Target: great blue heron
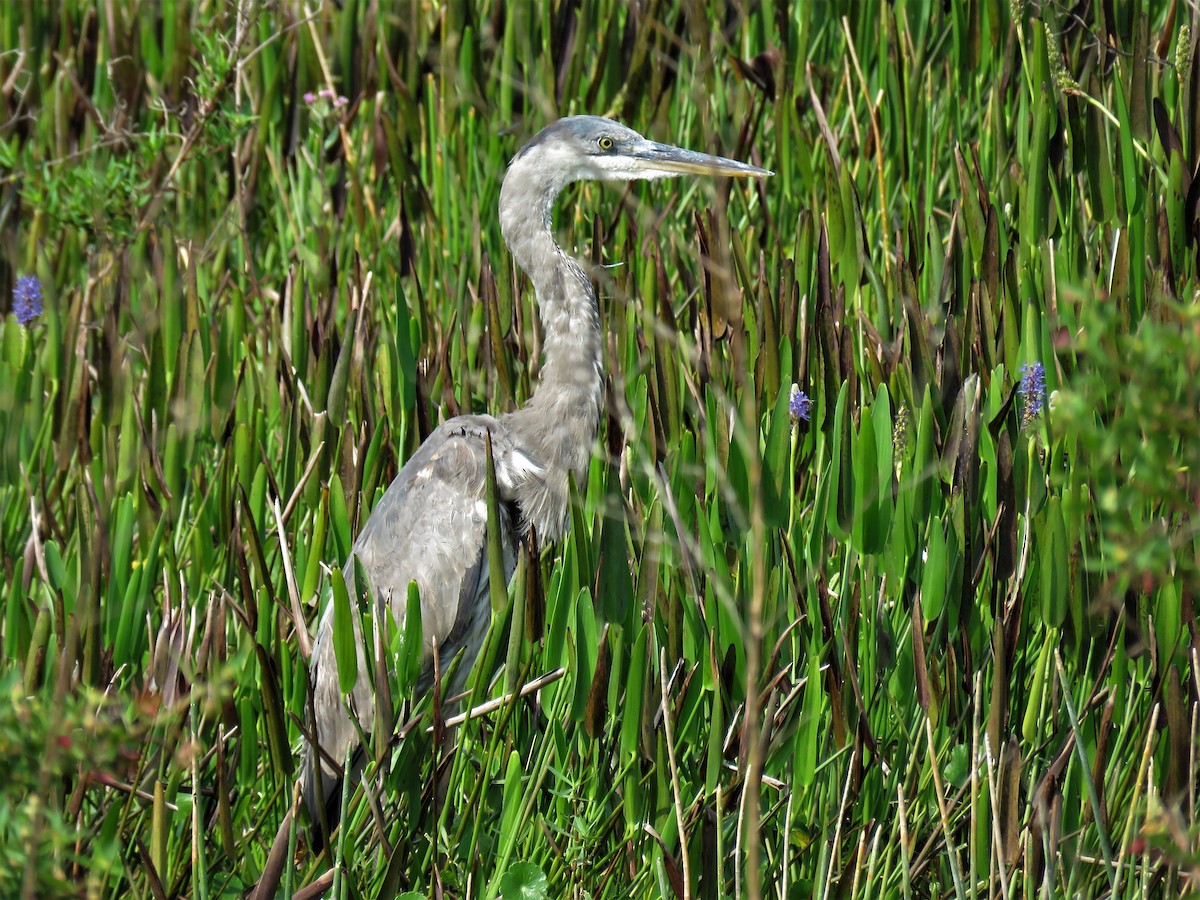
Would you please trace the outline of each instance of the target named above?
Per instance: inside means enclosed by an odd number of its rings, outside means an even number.
[[[533,283],[544,333],[544,363],[536,389],[527,404],[510,414],[457,416],[441,424],[406,463],[374,509],[355,542],[344,570],[352,598],[355,557],[370,581],[370,595],[386,603],[399,626],[403,625],[410,581],[418,584],[424,637],[423,674],[416,690],[426,691],[432,682],[434,646],[444,672],[459,650],[466,649],[449,692],[458,691],[481,646],[490,620],[487,537],[485,438],[490,432],[501,514],[505,579],[512,578],[520,536],[532,527],[542,541],[557,541],[569,525],[568,478],[584,476],[597,432],[603,388],[601,328],[595,292],[584,269],[558,245],[552,232],[551,205],[566,185],[577,180],[625,181],[688,174],[761,177],[772,173],[752,165],[650,141],[621,124],[595,115],[560,119],[537,134],[514,156],[502,185],[499,206],[501,231],[514,257]],[[339,685],[333,639],[333,604],[329,602],[321,619],[310,663],[315,721],[310,724],[323,753],[305,744],[301,776],[311,822],[318,823],[322,805],[334,817],[329,801],[341,779],[341,764],[357,734]],[[365,734],[372,730],[374,705],[359,634],[359,675],[351,700]]]

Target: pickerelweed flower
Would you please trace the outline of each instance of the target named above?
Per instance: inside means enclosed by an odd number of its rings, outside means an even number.
[[[27,327],[43,313],[42,290],[39,278],[35,275],[18,277],[13,293],[13,312],[18,322],[23,326]]]
[[[810,398],[793,383],[791,390],[789,402],[789,411],[793,424],[802,419],[806,422],[810,421],[812,405]]]
[[[1026,427],[1045,409],[1046,401],[1046,387],[1045,368],[1041,361],[1029,364],[1022,365],[1019,371],[1021,377],[1017,389],[1018,394],[1022,400],[1021,421],[1022,427]]]

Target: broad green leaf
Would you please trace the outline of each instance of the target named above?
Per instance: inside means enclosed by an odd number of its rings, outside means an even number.
[[[845,285],[848,294],[856,289],[860,281],[863,264],[864,248],[862,242],[861,213],[856,188],[848,165],[842,164],[839,179],[839,187],[842,213],[845,220],[845,234],[840,257],[839,280]]]
[[[311,597],[318,587],[327,526],[329,515],[329,487],[322,488],[320,505],[313,514],[313,521],[309,538],[305,547],[307,554],[300,594],[302,601]]]
[[[357,682],[359,661],[356,643],[355,626],[348,590],[340,567],[333,567],[331,571],[331,585],[334,614],[333,640],[337,667],[340,693],[347,694],[352,692]]]
[[[1100,110],[1089,104],[1085,108],[1085,140],[1084,151],[1086,155],[1087,178],[1092,208],[1092,217],[1099,225],[1110,221],[1116,209],[1116,199],[1106,120]],[[1090,83],[1090,91],[1094,96],[1100,92],[1100,82],[1094,78]]]
[[[591,684],[595,674],[599,647],[599,633],[589,590],[585,588],[580,591],[577,601],[574,638],[575,655],[574,666],[575,692],[572,707],[572,716],[577,722],[582,721],[585,713]]]
[[[839,392],[833,423],[830,448],[832,467],[830,478],[831,503],[827,516],[827,529],[841,540],[847,539],[852,531],[855,512],[854,462],[852,441],[851,414],[848,408],[848,383],[843,383]]]
[[[887,384],[881,384],[870,411],[873,421],[874,433],[877,446],[875,480],[876,486],[874,513],[881,547],[890,533],[894,510],[893,484],[895,475],[894,448],[895,428]]]
[[[1022,197],[1023,221],[1022,236],[1028,243],[1036,246],[1046,238],[1048,232],[1049,206],[1051,195],[1048,180],[1051,176],[1048,158],[1048,147],[1056,116],[1056,106],[1052,90],[1043,82],[1036,97],[1034,113],[1034,128],[1030,143],[1028,164],[1024,167],[1025,175],[1025,190]]]
[[[975,187],[974,179],[969,173],[962,152],[961,145],[954,148],[954,158],[958,176],[961,204],[973,262],[978,266],[983,254],[986,221],[984,211],[980,204],[979,194]]]
[[[1042,733],[1041,711],[1043,698],[1050,671],[1052,650],[1056,644],[1056,631],[1051,629],[1046,632],[1032,675],[1028,697],[1024,707],[1021,728],[1023,737],[1028,744],[1036,743],[1041,737]]]
[[[1144,189],[1139,173],[1139,164],[1134,148],[1134,130],[1130,115],[1121,69],[1117,68],[1111,81],[1115,100],[1120,156],[1122,195],[1127,224],[1134,228],[1135,219],[1141,211]]]
[[[352,538],[347,505],[340,477],[335,473],[330,480],[328,491],[329,503],[329,520],[336,547],[337,559],[344,560],[348,558],[352,544]]]
[[[514,749],[509,755],[504,777],[502,805],[500,811],[499,833],[501,846],[511,846],[516,839],[521,803],[523,777],[524,773],[521,754]]]
[[[1171,580],[1163,584],[1156,599],[1154,621],[1155,634],[1160,652],[1164,659],[1172,659],[1181,664],[1186,664],[1189,630],[1184,624],[1182,614],[1183,604],[1175,581]]]
[[[861,419],[860,428],[853,440],[853,450],[854,462],[852,475],[857,501],[852,523],[852,536],[856,548],[865,555],[872,555],[880,551],[883,545],[883,535],[878,531],[879,522],[876,514],[878,477],[877,444],[875,438],[873,417],[864,414]]]
[[[831,155],[827,151],[825,163],[825,193],[826,211],[825,218],[828,241],[830,262],[841,261],[850,225],[850,218],[844,206],[840,178]]]
[[[628,757],[637,754],[639,740],[647,674],[648,650],[647,646],[649,634],[647,626],[641,625],[638,629],[630,653],[630,665],[623,702],[620,709],[621,721],[621,749]]]
[[[43,549],[50,581],[50,586],[55,590],[64,591],[71,590],[72,595],[75,591],[71,586],[67,570],[62,558],[57,542],[53,540],[47,540]]]
[[[941,615],[946,599],[946,588],[948,578],[946,540],[941,523],[937,520],[931,520],[929,524],[927,548],[922,572],[921,595],[922,608],[927,621],[934,621]]]
[[[598,613],[602,620],[618,624],[626,623],[631,609],[634,592],[626,534],[624,507],[620,507],[604,519],[601,525],[599,591],[597,599]]]
[[[915,424],[916,430],[916,444],[911,471],[904,476],[911,487],[913,499],[912,512],[913,521],[919,534],[933,513],[934,501],[938,489],[937,476],[940,460],[936,447],[936,427],[930,389],[926,386],[918,419]]]
[[[708,705],[708,720],[701,731],[707,738],[707,756],[704,774],[705,790],[714,792],[721,779],[721,771],[724,757],[723,746],[726,718],[723,711],[722,694],[720,690],[705,692],[705,701]]]
[[[792,482],[790,447],[791,421],[789,406],[791,384],[783,385],[769,414],[769,429],[762,457],[764,516],[769,527],[778,527],[786,524],[789,506],[788,499]]]
[[[533,863],[519,862],[510,866],[500,881],[500,890],[505,900],[544,900],[548,895],[548,880],[542,869]]]
[[[1167,214],[1168,230],[1169,252],[1173,268],[1176,273],[1181,273],[1186,269],[1185,254],[1189,237],[1184,217],[1184,210],[1186,195],[1183,189],[1183,162],[1181,153],[1175,153],[1171,155],[1168,167],[1168,186],[1162,201]]]
[[[817,760],[818,740],[826,702],[821,680],[820,662],[821,646],[814,633],[808,645],[806,668],[806,678],[801,705],[801,712],[793,762],[797,782],[804,786],[811,785],[815,774]]]
[[[1048,626],[1057,628],[1063,624],[1067,611],[1067,595],[1069,588],[1068,549],[1060,496],[1051,496],[1041,518],[1041,524],[1036,533],[1038,545],[1039,568],[1041,573],[1041,608],[1043,622]]]
[[[402,636],[402,646],[397,648],[396,660],[398,664],[403,663],[403,668],[397,668],[397,673],[403,675],[399,686],[405,693],[409,692],[418,680],[423,667],[424,656],[423,624],[419,588],[415,581],[410,581],[407,590],[405,617],[402,630],[396,629],[395,636]]]

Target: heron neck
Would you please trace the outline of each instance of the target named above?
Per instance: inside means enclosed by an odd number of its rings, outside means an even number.
[[[596,297],[590,281],[582,268],[557,245],[548,230],[536,241],[527,241],[513,247],[514,257],[533,282],[544,334],[543,363],[538,382],[525,408],[539,415],[526,417],[541,424],[532,430],[553,462],[560,463],[580,477],[586,469],[598,427],[603,377],[601,332]]]
[[[586,272],[557,243],[552,235],[550,206],[562,185],[542,183],[537,167],[518,161],[511,167],[502,188],[500,210],[502,230],[517,263],[526,272],[535,289],[544,336],[544,362],[535,392],[525,406],[511,415],[516,431],[546,468],[553,495],[523,506],[541,533],[553,540],[565,527],[568,512],[565,481],[568,471],[580,481],[586,473],[598,427],[603,387],[602,342],[596,295]]]

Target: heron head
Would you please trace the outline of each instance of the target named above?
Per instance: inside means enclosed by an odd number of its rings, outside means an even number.
[[[561,185],[578,180],[622,181],[656,179],[685,174],[723,176],[769,176],[770,171],[738,161],[689,150],[648,140],[624,125],[599,116],[575,116],[561,119],[543,129],[520,150],[513,162],[525,160],[534,162]]]

